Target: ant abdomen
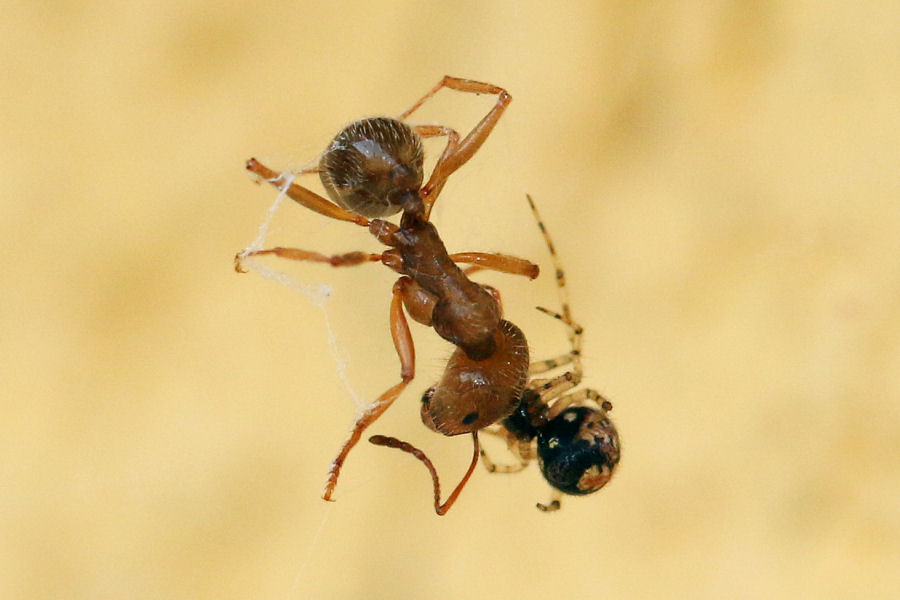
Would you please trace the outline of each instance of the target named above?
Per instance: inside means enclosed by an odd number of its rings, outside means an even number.
[[[477,431],[507,416],[516,408],[527,382],[529,361],[527,341],[519,328],[510,322],[503,320],[495,333],[496,351],[488,358],[476,361],[468,357],[463,349],[457,348],[451,356],[441,381],[422,397],[421,417],[425,425],[433,430],[449,436]]]
[[[609,481],[618,462],[620,454],[618,433],[605,411],[584,406],[568,407],[539,431],[537,445],[540,468],[547,482],[566,494],[583,495],[597,491]]]
[[[321,181],[332,201],[345,209],[368,218],[389,216],[402,210],[407,199],[412,195],[417,196],[423,181],[423,150],[420,137],[407,124],[391,118],[377,117],[353,122],[337,134],[319,160],[319,173]]]

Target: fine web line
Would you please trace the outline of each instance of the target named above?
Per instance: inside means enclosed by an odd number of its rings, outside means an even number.
[[[348,359],[345,348],[339,342],[333,328],[327,306],[327,301],[332,292],[332,288],[324,283],[312,284],[305,283],[295,276],[275,270],[249,256],[250,253],[264,249],[266,240],[274,217],[286,197],[286,192],[296,177],[294,173],[281,174],[273,181],[278,184],[279,193],[267,211],[263,220],[258,229],[257,236],[249,246],[238,255],[241,265],[247,267],[263,277],[307,296],[311,303],[322,311],[328,338],[328,347],[334,363],[336,371],[345,389],[361,412],[364,408],[364,402],[354,389],[347,372]],[[292,591],[297,592],[306,579],[309,564],[319,543],[331,512],[331,507],[329,502],[299,565],[292,586]]]
[[[328,347],[334,363],[336,371],[346,391],[360,410],[364,407],[364,402],[354,389],[347,372],[348,359],[345,348],[338,341],[332,325],[326,304],[332,292],[332,288],[324,283],[312,284],[305,283],[295,276],[275,270],[254,259],[250,254],[263,249],[273,218],[286,197],[286,192],[296,177],[294,173],[280,174],[273,182],[278,183],[279,193],[267,211],[264,220],[259,226],[257,236],[249,246],[238,255],[242,265],[254,271],[261,276],[278,284],[306,295],[313,305],[322,311],[328,335]]]
[[[307,569],[313,554],[319,543],[320,537],[326,525],[331,511],[329,505],[324,512],[321,520],[306,551],[305,555],[302,559],[297,572],[294,578],[292,586],[292,592],[300,591],[300,586],[306,579]]]

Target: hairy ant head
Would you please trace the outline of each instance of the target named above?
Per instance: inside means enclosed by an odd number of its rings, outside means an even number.
[[[337,134],[321,157],[319,163],[320,178],[330,198],[341,207],[368,218],[389,216],[402,210],[408,202],[419,202],[418,193],[423,181],[423,150],[420,138],[407,124],[394,119],[380,117],[361,120],[350,124]]]
[[[547,482],[566,494],[583,495],[598,491],[609,481],[619,460],[620,453],[618,433],[604,410],[599,410],[585,406],[568,407],[539,431],[537,445],[540,468]]]

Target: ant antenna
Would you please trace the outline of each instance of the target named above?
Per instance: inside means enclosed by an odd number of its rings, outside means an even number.
[[[368,442],[378,445],[398,449],[411,454],[422,462],[430,472],[434,487],[434,506],[436,513],[440,516],[444,515],[452,506],[473,472],[480,456],[480,448],[476,431],[472,432],[474,451],[470,466],[462,479],[444,503],[440,504],[440,484],[436,470],[433,464],[423,451],[408,443],[393,437],[378,435],[371,436]]]

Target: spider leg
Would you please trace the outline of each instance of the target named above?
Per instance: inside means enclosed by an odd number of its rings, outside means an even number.
[[[574,405],[579,406],[588,405],[588,401],[592,402],[604,411],[608,411],[612,410],[612,403],[600,393],[591,389],[584,389],[561,397],[549,407],[549,419],[554,418],[567,408]]]
[[[403,312],[402,287],[399,281],[394,285],[390,312],[390,327],[393,342],[401,364],[401,381],[386,391],[371,404],[365,407],[355,422],[351,434],[332,463],[323,495],[323,499],[330,501],[339,477],[340,471],[347,456],[359,440],[364,430],[382,415],[386,411],[415,376],[415,350],[407,321]]]
[[[536,505],[538,509],[544,512],[553,512],[559,510],[561,507],[561,503],[562,493],[559,491],[554,489],[551,495],[551,501],[547,504],[537,503]]]
[[[491,473],[500,473],[505,474],[521,472],[530,462],[525,460],[516,454],[516,456],[519,460],[519,463],[510,465],[508,464],[497,464],[488,456],[483,447],[480,451],[481,460],[486,469]]]
[[[542,220],[539,212],[533,200],[530,195],[526,194],[526,198],[537,222],[539,228],[547,246],[556,270],[556,276],[558,295],[562,309],[562,316],[561,320],[568,324],[573,324],[569,305],[568,294],[565,282],[565,274],[551,238]]]
[[[572,319],[567,290],[565,272],[559,259],[553,242],[530,195],[525,195],[543,237],[554,265],[558,296],[562,310],[561,314],[542,307],[535,307],[540,311],[564,323],[569,330],[570,351],[566,354],[534,363],[529,367],[529,374],[539,374],[567,364],[573,364],[572,370],[578,382],[582,379],[583,369],[581,362],[581,353],[583,328]]]
[[[529,367],[529,376],[538,375],[562,366],[570,364],[574,361],[571,352],[566,353],[550,359],[545,359],[531,363]]]
[[[567,391],[577,386],[581,381],[581,374],[574,371],[568,371],[558,376],[547,379],[537,379],[529,381],[528,387],[539,394],[543,402],[547,402],[560,396]]]

